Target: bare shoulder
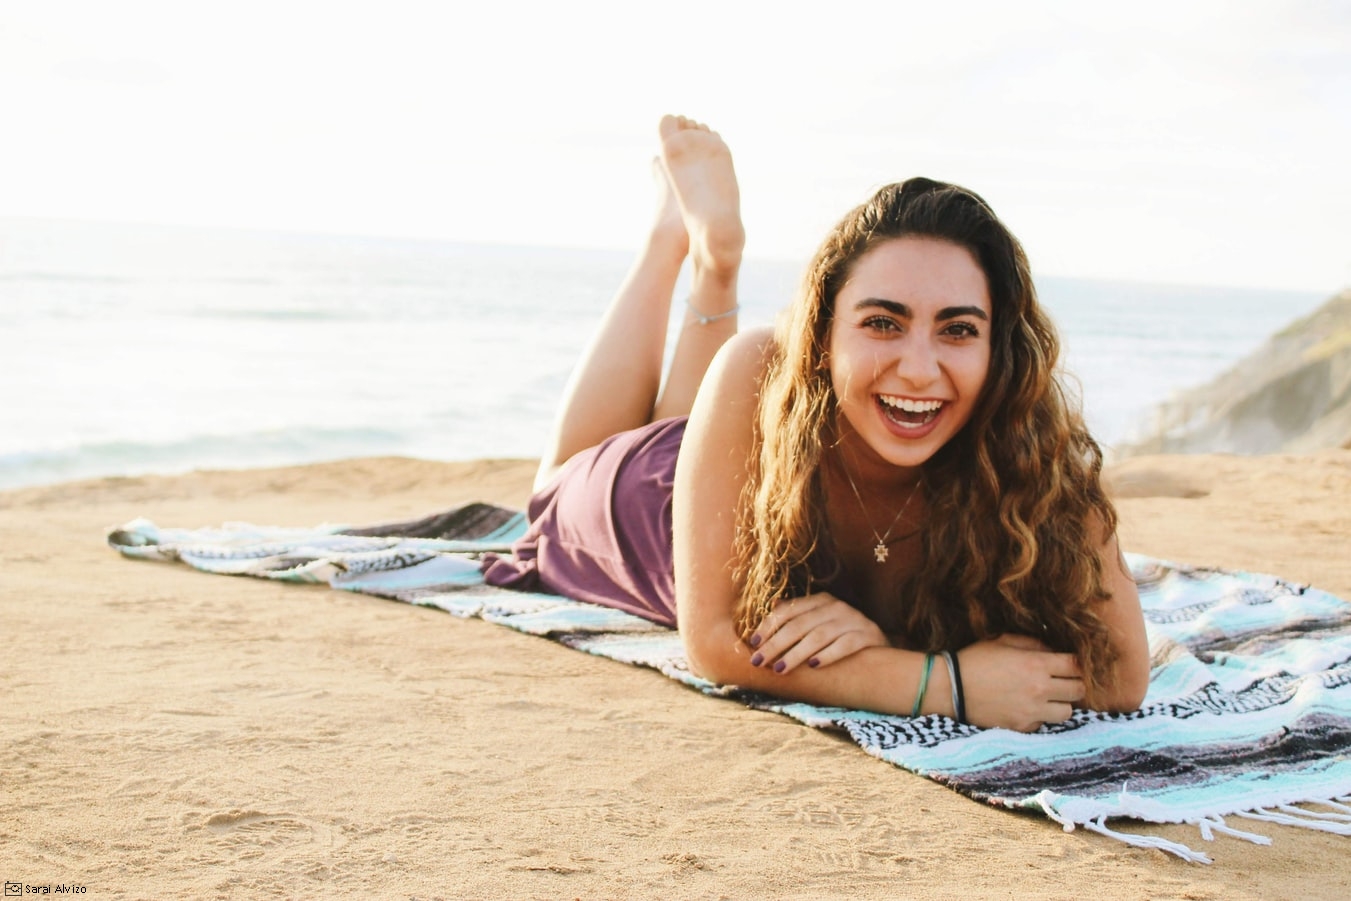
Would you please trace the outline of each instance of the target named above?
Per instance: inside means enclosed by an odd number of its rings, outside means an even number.
[[[762,383],[776,345],[770,328],[741,331],[726,342],[715,357],[706,373],[692,407],[681,454],[682,458],[700,458],[706,461],[713,455],[725,459],[725,454],[716,452],[714,448],[722,448],[732,454],[749,452]]]
[[[777,346],[772,328],[762,327],[740,331],[725,343],[711,365],[703,386],[725,397],[725,393],[757,392]]]
[[[732,462],[736,473],[743,474],[745,456],[751,452],[755,419],[758,407],[760,388],[775,345],[771,329],[756,329],[739,332],[725,343],[712,362],[704,378],[691,410],[677,470],[677,492],[681,479],[681,468],[716,466],[720,468]]]

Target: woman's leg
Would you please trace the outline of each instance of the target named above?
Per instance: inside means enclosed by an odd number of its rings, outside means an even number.
[[[691,307],[706,318],[736,309],[736,282],[744,236],[739,214],[739,196],[730,154],[719,136],[691,120],[668,116],[661,122],[662,156],[656,167],[660,208],[645,245],[603,319],[568,386],[551,441],[541,461],[535,487],[542,487],[567,459],[613,435],[667,417],[687,413],[714,353],[736,330],[735,315],[704,323],[688,309],[664,387],[660,377],[673,289],[686,253],[692,259]]]
[[[713,355],[737,331],[737,282],[745,235],[740,215],[739,192],[730,152],[719,135],[690,120],[668,116],[661,121],[662,160],[670,179],[690,241],[691,293],[667,379],[654,412],[654,420],[688,413]]]

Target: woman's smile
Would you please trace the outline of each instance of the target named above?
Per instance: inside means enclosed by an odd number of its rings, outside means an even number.
[[[912,434],[917,430],[932,424],[941,413],[945,404],[940,400],[918,400],[888,395],[876,395],[881,413],[894,425]]]

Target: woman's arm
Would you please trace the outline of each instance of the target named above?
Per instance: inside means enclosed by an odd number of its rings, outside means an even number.
[[[1117,658],[1113,681],[1088,697],[1088,706],[1094,709],[1116,712],[1134,711],[1141,706],[1148,688],[1150,673],[1150,652],[1137,588],[1119,548],[1117,537],[1112,534],[1104,544],[1100,553],[1104,583],[1111,596],[1099,610],[1099,615],[1109,632],[1111,644]]]
[[[753,445],[753,425],[771,334],[765,330],[741,333],[724,346],[707,373],[691,413],[676,470],[674,510],[674,552],[678,623],[693,670],[716,682],[752,688],[792,700],[909,715],[920,683],[925,654],[879,644],[866,646],[829,664],[805,667],[803,636],[787,641],[770,633],[760,648],[762,664],[752,665],[756,652],[741,640],[733,621],[740,590],[733,576],[737,511]],[[1044,722],[1065,720],[1083,696],[1083,686],[1071,656],[1046,652],[1011,639],[997,639],[962,649],[961,660],[971,722],[980,725],[1033,730]],[[953,715],[949,676],[941,661],[934,665],[921,712]],[[794,602],[786,602],[771,617],[774,632],[794,620]],[[772,664],[781,659],[793,664],[776,673]]]

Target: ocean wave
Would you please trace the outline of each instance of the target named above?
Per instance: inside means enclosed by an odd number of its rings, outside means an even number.
[[[412,437],[396,430],[367,427],[299,427],[238,434],[203,434],[162,442],[110,441],[89,443],[67,448],[23,450],[0,455],[0,490],[96,477],[178,473],[196,469],[227,468],[231,469],[299,464],[350,457],[407,453]]]

